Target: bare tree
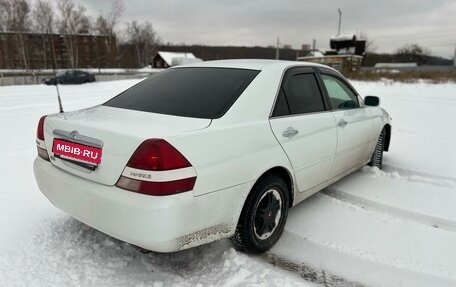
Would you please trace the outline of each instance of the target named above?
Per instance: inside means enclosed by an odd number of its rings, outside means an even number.
[[[52,33],[54,28],[55,13],[52,4],[47,0],[36,0],[32,13],[32,18],[34,22],[34,30],[39,33]]]
[[[155,30],[153,28],[151,23],[146,21],[145,23],[139,24],[135,21],[131,21],[133,22],[127,24],[128,43],[134,46],[136,53],[138,66],[141,67],[148,65],[151,62],[153,54],[157,48],[160,41]]]
[[[65,35],[64,36],[65,41],[71,68],[78,67],[78,57],[79,55],[78,50],[77,39],[76,35],[83,31],[88,31],[90,28],[90,21],[86,13],[86,8],[80,4],[76,5],[73,0],[60,0],[58,3],[58,9],[60,14],[60,18],[58,22],[58,28],[60,33]]]
[[[116,28],[125,9],[123,0],[113,0],[110,11],[105,15],[102,14],[98,16],[95,25],[95,30],[101,34],[105,35],[114,36],[116,35]]]
[[[365,40],[366,42],[365,51],[368,53],[372,53],[376,51],[377,47],[375,44],[375,42],[365,33],[361,32],[359,35],[359,39],[361,40]]]
[[[15,36],[15,40],[16,48],[21,56],[21,60],[23,63],[24,68],[28,69],[28,60],[26,47],[25,47],[23,34],[29,30],[30,24],[30,8],[27,0],[0,0],[0,7],[1,21],[3,29],[7,31],[12,31],[16,32]]]
[[[0,32],[6,31],[7,29],[8,15],[7,11],[8,5],[7,1],[3,0],[0,0]]]
[[[116,29],[122,15],[125,9],[123,0],[113,0],[110,11],[106,15],[102,13],[98,16],[94,24],[94,29],[99,35],[109,36],[104,38],[104,51],[110,54],[113,53],[112,49],[113,45],[113,41],[115,41],[117,32]],[[97,40],[97,60],[99,66],[100,64],[100,54]]]
[[[7,4],[5,0],[0,0],[0,32],[7,31],[8,14],[6,9],[8,5]],[[11,57],[9,56],[8,41],[1,41],[2,43],[2,49],[3,55],[0,55],[0,57],[3,57],[3,61],[8,62],[10,62],[8,66],[12,68],[13,67]]]
[[[419,65],[421,65],[426,64],[431,56],[431,52],[430,50],[420,46],[417,44],[410,44],[402,47],[398,49],[397,50],[394,56],[398,62],[415,62]]]
[[[110,35],[112,32],[108,20],[105,16],[101,15],[99,15],[95,21],[94,25],[94,29],[98,34],[103,35]]]
[[[36,0],[32,13],[32,18],[34,22],[34,30],[39,33],[51,35],[53,31],[55,15],[52,4],[47,0]],[[48,37],[42,37],[42,46],[36,50],[40,51],[43,58],[43,69],[48,67],[47,49],[50,47],[54,58],[53,61],[55,61],[54,49],[51,47],[54,43],[47,44],[49,39]]]

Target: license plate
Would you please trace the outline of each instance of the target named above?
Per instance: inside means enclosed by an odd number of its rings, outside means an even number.
[[[54,139],[53,144],[52,152],[56,155],[62,157],[84,162],[93,164],[97,165],[101,163],[102,149],[100,148],[94,147],[64,140],[60,139]]]

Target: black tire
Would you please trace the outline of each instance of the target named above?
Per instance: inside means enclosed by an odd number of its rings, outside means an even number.
[[[278,240],[282,234],[287,219],[289,206],[289,195],[287,186],[283,179],[275,174],[265,177],[255,184],[247,198],[245,203],[234,235],[231,240],[237,250],[249,253],[261,253],[271,248]]]
[[[385,129],[383,129],[379,137],[374,151],[372,155],[371,161],[369,163],[370,166],[377,167],[380,169],[382,169],[382,164],[384,147],[385,137]]]

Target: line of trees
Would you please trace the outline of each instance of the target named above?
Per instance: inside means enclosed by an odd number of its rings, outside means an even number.
[[[416,63],[419,65],[452,65],[453,61],[451,60],[436,56],[433,56],[430,50],[417,44],[407,44],[397,49],[392,53],[376,53],[373,51],[368,51],[365,56],[363,62],[363,66],[373,66],[377,63],[398,63],[409,62]]]
[[[102,48],[103,53],[111,53],[112,41],[116,41],[118,45],[131,46],[120,50],[121,54],[117,55],[118,59],[122,58],[122,51],[134,50],[136,55],[136,65],[140,67],[150,63],[152,55],[160,41],[159,37],[150,22],[139,23],[136,21],[132,21],[121,27],[121,21],[125,8],[123,0],[112,0],[109,11],[99,13],[95,19],[90,16],[85,6],[75,0],[34,0],[0,0],[0,32],[14,32],[14,43],[15,53],[21,54],[21,66],[28,69],[30,56],[26,48],[27,41],[23,35],[27,33],[36,33],[49,34],[58,33],[63,35],[68,55],[70,68],[79,67],[78,48],[76,41],[76,35],[81,34],[107,35],[106,47]],[[44,38],[39,47],[33,47],[32,53],[42,55],[44,63],[47,63],[47,52],[49,43]],[[4,44],[0,49],[7,55],[13,52],[8,50],[8,45]]]

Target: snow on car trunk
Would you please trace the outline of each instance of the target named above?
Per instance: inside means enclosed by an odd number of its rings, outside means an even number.
[[[104,106],[96,106],[96,107],[63,114],[56,114],[46,117],[44,127],[46,148],[51,158],[52,164],[68,172],[92,181],[107,185],[114,185],[117,181],[131,156],[138,146],[145,140],[151,138],[164,138],[194,130],[203,129],[210,125],[211,120],[175,116],[129,110]]]

